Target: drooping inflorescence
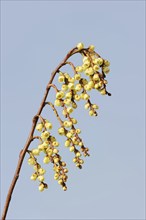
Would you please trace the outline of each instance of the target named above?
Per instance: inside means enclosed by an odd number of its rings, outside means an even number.
[[[37,178],[40,183],[39,186],[39,190],[42,191],[46,188],[48,188],[48,185],[43,181],[45,180],[44,175],[46,171],[46,170],[41,167],[41,166],[37,161],[36,155],[37,156],[39,156],[41,152],[44,153],[43,163],[46,164],[53,163],[53,169],[55,173],[54,175],[54,179],[59,181],[57,182],[62,186],[63,190],[66,190],[67,188],[65,182],[66,182],[68,177],[67,176],[68,169],[66,167],[66,163],[64,162],[59,154],[59,150],[58,149],[59,143],[54,136],[52,136],[49,130],[53,129],[52,128],[52,123],[47,120],[46,120],[41,117],[40,116],[41,122],[42,123],[38,123],[35,129],[42,133],[41,134],[40,137],[36,137],[41,140],[37,148],[31,150],[28,150],[28,152],[30,156],[28,160],[28,164],[33,166],[33,167],[35,171],[30,178],[32,179],[30,180],[36,180]]]
[[[58,81],[61,85],[60,89],[57,88],[56,85],[50,84],[50,87],[55,87],[56,97],[54,103],[49,102],[45,102],[44,106],[49,105],[54,112],[59,122],[60,126],[58,130],[59,135],[67,137],[64,144],[69,150],[74,153],[73,161],[77,167],[81,169],[84,162],[83,157],[89,156],[89,149],[85,146],[81,137],[80,136],[81,130],[78,128],[76,128],[77,120],[71,116],[72,112],[76,109],[78,105],[77,103],[81,100],[85,101],[84,107],[88,110],[90,116],[97,116],[98,105],[91,102],[90,96],[88,92],[93,89],[98,91],[101,95],[111,95],[106,89],[107,81],[105,79],[110,70],[109,68],[110,62],[100,57],[100,55],[95,52],[93,44],[86,48],[85,49],[83,43],[78,43],[76,49],[76,53],[80,53],[82,57],[82,65],[76,67],[71,61],[66,61],[60,66],[70,65],[74,74],[72,78],[67,72],[64,72],[59,68],[57,72],[58,74]],[[67,174],[68,170],[65,163],[60,155],[58,150],[59,144],[55,137],[51,135],[52,124],[49,119],[45,119],[40,115],[36,116],[41,120],[36,126],[36,130],[42,133],[39,135],[41,136],[33,137],[39,139],[40,143],[38,144],[37,148],[30,150],[26,150],[29,154],[28,164],[33,166],[34,172],[31,177],[31,180],[39,180],[39,190],[42,191],[49,186],[44,182],[45,178],[44,177],[45,171],[37,161],[37,157],[42,153],[44,154],[43,163],[46,164],[53,163],[54,177],[62,187],[65,192],[67,189],[66,182],[68,178]],[[57,111],[56,107],[62,108],[62,116],[64,119],[62,120]]]

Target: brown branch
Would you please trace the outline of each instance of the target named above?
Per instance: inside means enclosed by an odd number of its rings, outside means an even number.
[[[74,74],[78,74],[77,73],[76,69],[73,63],[69,61],[67,63],[66,61],[64,65],[68,64],[69,65],[71,66],[74,72]]]
[[[35,140],[35,139],[39,139],[41,143],[43,142],[41,137],[39,136],[34,136],[31,140],[31,142]]]
[[[20,172],[24,158],[31,142],[32,141],[35,128],[38,121],[38,115],[40,115],[44,107],[45,102],[51,87],[55,87],[54,86],[52,83],[55,76],[58,71],[59,73],[59,70],[64,64],[68,59],[70,57],[74,54],[78,53],[79,52],[77,48],[73,48],[66,56],[63,60],[56,68],[53,72],[52,71],[51,77],[47,85],[46,90],[38,111],[36,115],[33,119],[32,121],[32,125],[28,138],[24,147],[20,152],[18,162],[13,179],[12,180],[8,193],[6,199],[2,215],[2,220],[5,220],[9,206],[11,199],[13,191],[15,187],[17,181],[19,177]]]
[[[45,102],[45,105],[47,105],[48,103],[49,107],[50,105],[55,114],[57,118],[60,123],[61,126],[63,126],[63,122],[60,117],[54,105],[50,102]]]
[[[57,85],[52,84],[48,84],[48,88],[53,87],[57,93],[59,91],[56,86]]]

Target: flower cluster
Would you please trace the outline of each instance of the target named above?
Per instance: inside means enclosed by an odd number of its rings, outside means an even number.
[[[70,113],[74,111],[72,110],[77,108],[77,102],[81,100],[85,100],[85,109],[89,109],[89,115],[92,116],[97,116],[97,112],[95,111],[99,108],[97,104],[92,104],[90,100],[90,96],[88,93],[89,90],[95,89],[101,93],[99,94],[105,95],[109,95],[111,94],[107,92],[106,88],[107,80],[105,80],[106,74],[108,74],[110,70],[109,68],[110,64],[110,62],[109,61],[102,58],[94,51],[94,46],[92,45],[88,47],[90,48],[85,49],[84,50],[83,45],[84,44],[80,43],[77,46],[78,50],[79,49],[82,56],[82,60],[83,62],[81,66],[77,66],[75,67],[71,62],[67,62],[73,67],[75,75],[72,78],[68,73],[64,73],[60,71],[58,79],[59,83],[63,83],[62,84],[61,90],[57,92],[56,97],[55,103],[53,103],[57,106],[62,106],[62,101],[67,107],[68,105],[67,112]],[[88,80],[82,76],[81,75],[83,71],[88,78]],[[63,113],[66,117],[66,113],[64,110]]]
[[[81,158],[82,154],[80,153],[82,152],[84,157],[89,156],[89,152],[88,154],[89,149],[85,147],[82,140],[79,135],[81,132],[81,131],[78,127],[76,130],[75,125],[76,123],[77,125],[77,120],[74,118],[70,117],[70,113],[67,110],[68,108],[64,106],[64,110],[65,114],[66,115],[68,120],[64,120],[62,125],[58,130],[59,135],[63,135],[66,136],[65,147],[69,148],[70,152],[74,152],[74,155],[73,162],[77,165],[75,166],[81,169],[84,162],[83,158],[82,160]],[[79,149],[76,148],[79,147]]]
[[[31,179],[31,180],[35,180],[38,179],[40,183],[39,188],[40,191],[43,191],[46,187],[47,189],[47,184],[43,182],[45,178],[44,177],[45,171],[46,173],[45,169],[41,168],[41,166],[37,161],[36,156],[39,156],[42,151],[44,154],[43,163],[46,164],[53,163],[53,169],[55,173],[54,175],[54,179],[57,180],[58,180],[58,182],[62,187],[64,191],[68,189],[67,188],[65,182],[67,181],[68,175],[67,177],[68,170],[66,167],[66,163],[64,162],[59,154],[59,150],[57,149],[59,145],[59,144],[55,137],[50,134],[49,130],[53,129],[52,128],[52,124],[49,121],[44,119],[41,116],[42,123],[37,124],[36,129],[37,130],[41,132],[41,134],[39,138],[41,142],[40,143],[37,147],[38,148],[33,149],[30,151],[28,151],[30,158],[28,159],[28,163],[29,165],[33,165],[35,171],[36,172],[32,174]]]
[[[71,61],[65,62],[60,66],[66,65],[70,65],[74,72],[74,76],[72,77],[66,72],[64,72],[59,69],[58,71],[58,82],[61,83],[61,88],[57,89],[56,85],[50,84],[56,91],[56,98],[53,104],[49,102],[44,103],[50,105],[60,123],[60,127],[58,130],[59,135],[67,137],[64,144],[70,151],[74,153],[73,161],[77,167],[81,169],[84,162],[83,157],[89,156],[89,149],[84,145],[83,141],[80,136],[81,130],[75,127],[78,122],[74,117],[71,117],[71,115],[78,105],[77,103],[81,100],[85,100],[84,108],[88,110],[90,116],[97,116],[98,105],[91,102],[89,91],[94,89],[98,91],[101,95],[111,95],[106,89],[107,81],[105,79],[110,70],[109,67],[111,63],[107,60],[102,58],[95,51],[94,45],[90,45],[88,48],[84,48],[83,43],[78,43],[76,47],[77,52],[81,54],[82,58],[82,65],[78,66],[74,66],[74,65]],[[59,145],[55,137],[50,134],[50,130],[52,129],[52,124],[48,120],[44,119],[39,115],[41,122],[36,125],[36,130],[42,133],[39,137],[41,142],[35,150],[28,151],[30,157],[27,162],[34,167],[35,173],[32,174],[31,179],[34,180],[38,179],[40,183],[39,190],[42,191],[47,188],[47,184],[44,181],[44,177],[45,171],[40,165],[37,161],[36,157],[42,152],[45,154],[43,161],[46,164],[53,163],[53,169],[55,173],[54,178],[62,186],[63,190],[67,191],[66,183],[68,176],[67,177],[68,170],[66,167],[66,163],[61,160],[62,159],[59,153],[58,147]],[[55,107],[56,106],[62,108],[62,113],[65,119],[63,121],[60,117]]]

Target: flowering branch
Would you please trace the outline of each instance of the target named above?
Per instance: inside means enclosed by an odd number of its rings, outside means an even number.
[[[81,169],[84,162],[81,156],[82,156],[81,152],[83,152],[83,156],[89,156],[89,149],[85,147],[82,140],[79,136],[81,132],[80,128],[76,129],[74,125],[77,124],[77,120],[69,115],[77,108],[77,102],[82,99],[86,101],[85,105],[85,109],[89,109],[89,116],[97,116],[96,110],[99,107],[95,104],[91,104],[90,97],[87,92],[93,89],[95,89],[103,95],[112,95],[106,91],[107,80],[105,80],[106,75],[109,71],[109,61],[102,58],[94,50],[94,46],[90,45],[88,48],[84,48],[84,44],[80,43],[70,51],[63,60],[56,68],[52,73],[51,77],[46,87],[46,91],[45,92],[37,114],[33,118],[32,125],[27,141],[23,148],[20,152],[17,166],[7,196],[2,215],[2,220],[5,220],[11,199],[14,188],[19,177],[20,172],[24,158],[27,152],[29,155],[28,164],[33,166],[35,173],[32,173],[31,180],[39,180],[39,191],[43,191],[49,186],[43,181],[45,180],[44,175],[46,171],[45,171],[37,161],[37,157],[41,153],[45,154],[43,161],[46,164],[53,163],[54,177],[62,187],[65,192],[67,189],[66,182],[68,178],[67,174],[68,170],[66,167],[66,163],[64,162],[59,154],[58,148],[59,144],[55,137],[51,135],[50,131],[52,128],[51,122],[41,116],[42,110],[47,104],[51,106],[61,126],[58,130],[58,134],[66,136],[65,146],[72,152],[74,152],[75,156],[73,160],[77,167]],[[83,58],[83,65],[75,67],[73,63],[67,60],[73,55],[77,53],[80,53]],[[72,67],[75,76],[71,77],[68,73],[64,73],[60,71],[61,67],[68,64]],[[48,102],[47,99],[49,92],[51,88],[54,88],[56,93],[56,99],[54,103]],[[31,142],[37,138],[40,142],[37,148],[28,151]],[[57,73],[59,73],[58,80],[59,83],[63,83],[60,91],[53,83],[54,78]],[[54,105],[64,108],[62,112],[66,120],[62,121]],[[42,133],[40,136],[34,136],[35,129]],[[87,77],[89,81],[85,78],[81,78],[81,72],[84,72]],[[40,123],[37,121],[40,120]]]

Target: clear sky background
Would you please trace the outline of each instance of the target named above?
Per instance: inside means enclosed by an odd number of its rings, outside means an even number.
[[[79,42],[84,42],[86,47],[93,43],[96,47],[96,51],[103,57],[111,60],[111,72],[108,76],[108,91],[112,93],[112,97],[102,96],[94,92],[92,94],[92,100],[100,106],[98,118],[90,118],[82,103],[74,115],[79,121],[78,125],[82,130],[82,137],[85,143],[90,149],[91,157],[86,159],[82,170],[78,170],[72,162],[73,155],[63,146],[64,138],[59,137],[57,133],[58,123],[49,108],[44,112],[52,121],[54,128],[53,132],[61,144],[60,151],[69,168],[68,191],[64,192],[53,178],[52,165],[48,166],[46,178],[49,184],[49,189],[42,193],[38,192],[38,184],[30,181],[30,176],[33,171],[31,167],[27,165],[27,157],[24,162],[20,177],[17,183],[11,202],[8,214],[8,220],[16,219],[23,220],[32,219],[36,220],[47,219],[112,219],[136,220],[145,219],[144,206],[145,183],[144,172],[144,98],[145,93],[144,86],[144,67],[145,55],[144,50],[145,46],[144,31],[144,1],[1,1],[1,91],[1,111],[2,115],[1,120],[2,124],[1,131],[1,208],[3,207],[7,192],[14,173],[20,151],[24,145],[30,130],[32,117],[36,114],[51,73],[69,50]],[[79,56],[74,59],[79,65],[81,61]],[[54,100],[54,95],[51,91],[49,100]]]

